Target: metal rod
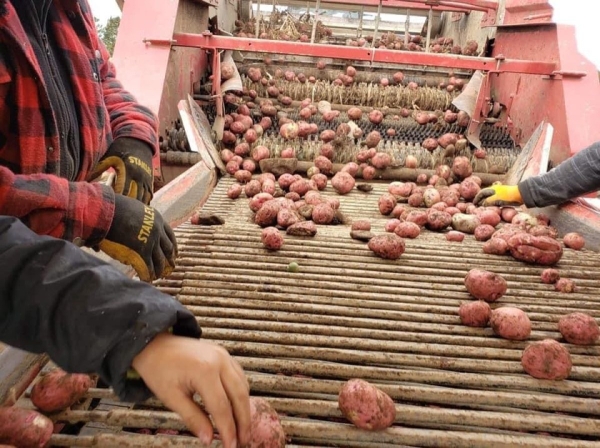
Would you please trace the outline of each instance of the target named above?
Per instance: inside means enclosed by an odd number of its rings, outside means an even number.
[[[407,10],[405,18],[405,24],[404,43],[405,47],[409,44],[410,40],[410,9],[407,9]]]
[[[372,42],[371,47],[374,47],[377,37],[377,35],[380,23],[381,10],[382,6],[382,1],[384,0],[380,0],[378,6],[377,12],[376,14],[375,25],[373,34],[373,38]]]
[[[315,13],[311,34],[311,43],[314,43],[315,38],[316,34],[316,30],[318,19],[318,17],[320,13],[320,6],[321,0],[317,0],[315,9]]]
[[[378,49],[374,54],[372,48],[342,46],[326,44],[317,44],[257,39],[243,39],[227,36],[204,35],[181,33],[177,33],[173,36],[177,46],[211,49],[228,49],[232,50],[297,55],[355,60],[413,65],[430,65],[475,70],[550,75],[556,68],[556,63],[526,60],[505,59],[499,65],[495,58],[474,57],[455,55]]]
[[[362,34],[363,22],[364,10],[364,6],[361,6],[359,13],[359,25],[357,29],[357,38],[361,36]]]
[[[259,37],[260,31],[260,22],[262,18],[262,14],[260,9],[261,7],[261,0],[257,0],[257,10],[256,21],[255,32],[255,36],[258,40]]]
[[[426,37],[426,47],[425,51],[429,53],[430,51],[431,33],[432,29],[433,11],[432,9],[429,9],[428,16],[427,36]]]

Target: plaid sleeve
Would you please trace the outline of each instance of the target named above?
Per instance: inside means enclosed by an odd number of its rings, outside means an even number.
[[[46,174],[16,175],[8,169],[0,166],[0,215],[17,217],[36,233],[42,235],[47,235],[71,241],[80,238],[86,246],[97,245],[106,235],[114,217],[114,191],[109,187],[98,183],[70,182],[65,179]]]
[[[522,182],[518,186],[525,205],[529,207],[543,207],[560,204],[588,193],[598,190],[600,186],[600,142],[596,142],[560,164],[555,168],[543,175],[530,178]]]
[[[125,90],[122,85],[116,78],[116,70],[114,65],[110,60],[110,55],[102,42],[98,38],[98,45],[100,49],[102,62],[100,72],[105,103],[109,113],[112,132],[114,139],[121,137],[131,137],[148,143],[153,149],[155,154],[158,150],[158,120],[154,113],[148,108],[139,104],[132,94]]]

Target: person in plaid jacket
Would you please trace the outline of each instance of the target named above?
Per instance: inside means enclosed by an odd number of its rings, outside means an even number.
[[[86,0],[0,0],[0,215],[17,217],[36,233],[56,237],[101,250],[121,262],[133,266],[142,280],[150,281],[170,273],[174,267],[177,248],[173,232],[156,210],[148,206],[153,193],[152,156],[157,149],[157,119],[149,109],[137,103],[135,99],[118,81],[108,52],[98,37],[91,11]],[[116,194],[111,187],[89,181],[99,167],[117,167],[119,189]]]

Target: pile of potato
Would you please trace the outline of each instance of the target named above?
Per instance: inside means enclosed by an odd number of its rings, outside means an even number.
[[[45,374],[32,387],[30,398],[34,406],[41,412],[50,413],[61,411],[67,409],[82,399],[90,388],[95,385],[95,381],[89,376],[84,374],[69,374],[58,368]],[[0,444],[26,448],[42,447],[47,445],[53,433],[54,425],[50,419],[34,410],[24,409],[14,406],[0,408]]]
[[[527,340],[531,336],[532,324],[524,310],[511,306],[501,306],[492,310],[489,304],[498,301],[507,291],[507,282],[498,274],[478,269],[471,269],[464,279],[466,289],[475,301],[461,303],[458,314],[463,325],[474,327],[485,327],[489,324],[495,334],[505,339],[517,341]],[[569,377],[572,367],[572,362],[568,349],[555,340],[547,339],[529,344],[523,352],[521,360],[524,371],[535,378],[550,380],[561,380]],[[600,328],[593,317],[584,313],[576,312],[561,317],[558,323],[558,330],[568,343],[580,345],[593,345],[600,337]],[[551,283],[559,280],[558,270],[548,269],[541,274],[542,283]]]

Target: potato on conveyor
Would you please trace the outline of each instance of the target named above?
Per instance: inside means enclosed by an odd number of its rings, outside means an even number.
[[[522,353],[521,363],[524,369],[527,373],[535,378],[549,380],[564,380],[570,375],[572,367],[572,361],[568,350],[558,342],[552,339],[541,340],[529,344]]]
[[[88,375],[82,374],[70,374],[62,370],[57,368],[44,375],[33,387],[31,391],[31,401],[37,408],[44,412],[54,412],[64,410],[79,401],[87,392],[93,384],[92,380]]]
[[[54,426],[52,421],[45,416],[33,410],[24,409],[14,406],[9,407],[0,407],[0,444],[7,444],[11,446],[27,448],[39,448],[46,447],[52,435]]]
[[[249,448],[281,448],[285,447],[286,441],[286,437],[277,413],[265,399],[257,397],[250,397],[251,425],[250,443],[246,446]]]
[[[462,303],[459,308],[459,316],[462,323],[467,326],[474,327],[485,327],[488,325],[492,312],[489,304],[484,301],[479,300],[475,301]]]
[[[361,379],[351,379],[344,384],[339,392],[338,401],[339,408],[343,415],[352,423],[359,428],[370,430],[381,430],[392,426],[396,415],[396,410],[393,400],[384,392],[373,385]]]
[[[489,302],[493,302],[501,298],[507,292],[507,284],[503,277],[495,273],[479,269],[471,269],[465,277],[464,281],[467,291],[475,298]]]
[[[514,340],[518,341],[525,340],[531,335],[531,321],[525,312],[519,308],[506,306],[498,308],[492,311],[490,322],[491,327],[495,334],[509,340]]]
[[[394,234],[387,234],[383,235],[379,235],[371,239],[368,244],[368,248],[381,258],[394,260],[399,258],[405,252],[405,244],[402,238]]]
[[[593,345],[600,338],[600,329],[598,324],[594,318],[586,313],[576,312],[561,317],[558,324],[559,331],[567,342],[578,345]]]

